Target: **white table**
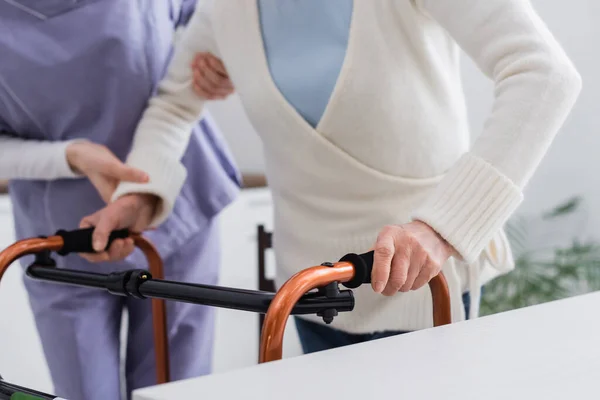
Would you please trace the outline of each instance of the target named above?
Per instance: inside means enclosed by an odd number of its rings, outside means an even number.
[[[509,399],[600,399],[600,292],[582,296],[461,323],[315,354],[293,358],[225,373],[138,390],[134,394],[134,400],[166,400],[196,398],[219,399],[343,399],[472,400]]]

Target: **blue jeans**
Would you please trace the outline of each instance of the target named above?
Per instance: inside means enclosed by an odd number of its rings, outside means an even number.
[[[359,343],[406,333],[402,331],[386,331],[364,334],[353,334],[338,330],[325,325],[312,322],[296,317],[295,322],[299,337],[304,353],[306,354]],[[471,300],[470,295],[468,292],[463,295],[463,302],[467,317],[469,314]]]

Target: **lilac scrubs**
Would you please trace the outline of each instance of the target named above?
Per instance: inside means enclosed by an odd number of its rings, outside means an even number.
[[[193,12],[194,1],[177,0],[0,0],[0,129],[27,139],[55,141],[84,138],[106,145],[123,160],[130,149],[136,125],[166,67],[171,54],[174,29]],[[45,283],[26,279],[26,286],[57,395],[72,400],[120,399],[119,335],[122,310],[126,308],[129,315],[125,380],[127,391],[155,383],[155,375],[150,302],[113,296],[98,290]],[[236,195],[239,185],[238,173],[220,135],[206,117],[195,130],[183,160],[189,175],[172,215],[162,227],[148,234],[164,258],[166,279],[215,284],[218,275],[219,247],[215,217]],[[52,234],[57,229],[76,229],[81,218],[102,208],[104,204],[90,183],[83,178],[50,181],[12,181],[10,187],[18,238]],[[181,379],[208,373],[211,365],[214,312],[206,307],[168,302],[172,379]],[[137,252],[125,262],[118,264],[90,264],[76,255],[57,259],[60,267],[93,271],[104,271],[145,267],[143,259]]]

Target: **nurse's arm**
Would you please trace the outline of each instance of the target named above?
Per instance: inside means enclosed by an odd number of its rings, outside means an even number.
[[[104,201],[109,201],[118,182],[123,181],[137,182],[142,183],[148,180],[147,176],[144,172],[124,164],[105,146],[80,139],[61,141],[44,141],[21,138],[4,133],[0,133],[0,180],[45,180],[68,179],[87,177],[98,192]]]
[[[131,194],[141,194],[152,195],[158,198],[158,204],[150,225],[157,226],[168,217],[186,178],[186,170],[180,161],[188,144],[193,128],[200,120],[205,101],[194,92],[193,86],[192,63],[196,54],[202,52],[217,53],[211,27],[210,14],[211,1],[204,1],[196,9],[187,27],[176,46],[174,54],[164,79],[159,83],[156,95],[151,98],[136,131],[132,148],[127,160],[127,164],[147,172],[151,180],[147,184],[121,183],[113,195],[113,201]]]
[[[495,97],[492,110],[483,130],[472,147],[450,170],[434,192],[414,215],[415,219],[425,222],[433,228],[456,249],[465,260],[474,262],[493,235],[497,233],[522,200],[522,192],[575,103],[581,88],[580,76],[560,45],[534,10],[530,2],[522,0],[416,0],[424,10],[424,22],[431,18],[439,23],[477,64],[482,71],[495,82]]]
[[[58,179],[77,178],[81,176],[72,169],[68,162],[66,153],[67,149],[72,142],[68,141],[53,142],[47,141],[29,140],[0,134],[0,180],[51,180]]]

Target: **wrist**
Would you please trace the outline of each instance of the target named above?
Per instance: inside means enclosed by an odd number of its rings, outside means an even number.
[[[83,175],[84,171],[80,168],[81,152],[83,148],[83,144],[87,141],[84,139],[75,139],[77,140],[70,141],[65,148],[65,158],[70,169],[75,173],[79,175]]]
[[[157,203],[159,199],[156,195],[145,193],[130,193],[122,196],[121,199],[126,199],[134,204],[139,205],[151,205]]]
[[[447,258],[452,257],[459,257],[458,253],[450,243],[438,232],[428,224],[420,220],[416,220],[411,223],[417,225],[426,230],[430,232],[430,234],[434,236],[437,240],[439,247]]]
[[[144,209],[154,214],[156,210],[160,200],[160,198],[154,195],[145,193],[132,193],[124,196],[120,198],[129,203],[136,209]]]

